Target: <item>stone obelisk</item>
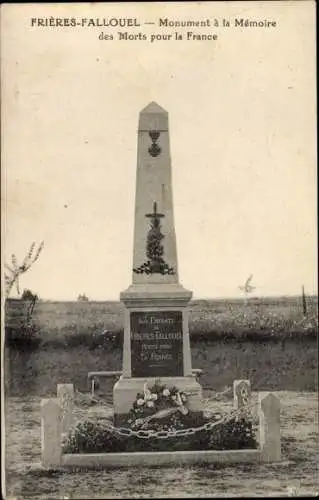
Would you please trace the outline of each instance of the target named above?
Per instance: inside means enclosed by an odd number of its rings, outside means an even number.
[[[172,182],[168,119],[168,113],[155,102],[151,102],[139,114],[135,212],[134,240],[132,282],[128,289],[121,293],[120,298],[125,307],[123,359],[123,374],[114,387],[114,404],[115,422],[120,423],[131,408],[138,392],[142,391],[145,383],[150,386],[158,380],[169,387],[174,385],[188,394],[189,408],[196,411],[201,409],[201,387],[192,375],[191,357],[188,324],[188,304],[192,294],[179,283],[176,242],[173,211]]]

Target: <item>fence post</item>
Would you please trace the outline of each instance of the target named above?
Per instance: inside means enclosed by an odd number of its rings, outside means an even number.
[[[248,380],[238,379],[240,380],[234,380],[233,385],[234,408],[239,409],[249,404],[250,404],[251,398],[251,388],[250,381]]]
[[[73,422],[74,395],[74,388],[73,384],[57,384],[57,394],[62,412],[61,421],[61,433],[67,433]]]
[[[61,465],[61,456],[62,452],[61,445],[61,409],[59,404],[59,400],[57,398],[53,399],[42,399],[41,404],[41,437],[42,459],[43,466],[53,467]]]
[[[280,400],[275,394],[271,393],[263,394],[265,393],[259,393],[259,413],[260,435],[260,445],[263,456],[263,460],[267,462],[273,462],[280,461],[281,457],[280,419]]]
[[[302,298],[303,312],[303,316],[306,317],[307,317],[307,306],[306,297],[305,293],[304,286],[302,286]]]

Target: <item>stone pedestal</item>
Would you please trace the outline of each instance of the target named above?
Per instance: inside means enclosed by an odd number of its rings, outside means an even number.
[[[123,374],[114,387],[114,409],[115,415],[124,414],[130,410],[138,392],[142,392],[145,382],[150,388],[156,381],[169,387],[175,386],[186,393],[188,397],[188,406],[190,410],[199,411],[202,407],[202,388],[192,373],[191,357],[188,324],[188,305],[192,293],[186,290],[180,285],[149,284],[148,286],[134,285],[121,294],[121,300],[125,305],[124,343],[123,350]]]
[[[199,383],[191,376],[187,377],[161,377],[160,379],[147,377],[148,378],[120,378],[114,387],[114,422],[117,426],[121,425],[130,410],[138,392],[143,392],[143,387],[146,381],[148,388],[152,387],[156,381],[169,387],[176,386],[181,391],[187,394],[188,400],[187,406],[191,411],[196,412],[202,411],[202,389]]]
[[[202,389],[200,385],[192,375],[191,357],[188,324],[188,306],[192,293],[179,284],[176,242],[173,211],[171,168],[167,112],[155,103],[150,103],[140,114],[139,118],[134,237],[132,285],[119,296],[125,307],[123,366],[123,374],[114,387],[114,406],[115,422],[120,422],[123,416],[130,410],[138,392],[142,392],[145,382],[149,388],[156,382],[180,389],[188,395],[188,405],[191,410],[201,410]]]

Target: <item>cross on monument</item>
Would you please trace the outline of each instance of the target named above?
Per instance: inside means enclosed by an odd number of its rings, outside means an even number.
[[[149,218],[153,218],[155,219],[165,217],[165,215],[157,212],[157,202],[154,201],[153,204],[153,213],[149,213],[145,214],[145,217]]]

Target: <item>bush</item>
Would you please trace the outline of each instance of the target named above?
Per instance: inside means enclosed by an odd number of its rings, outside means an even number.
[[[20,327],[5,327],[5,341],[6,347],[19,350],[32,350],[38,348],[41,342],[41,340],[38,329],[33,324],[29,325],[23,325]]]
[[[244,418],[239,419],[233,418],[228,422],[216,427],[214,432],[212,432],[209,438],[209,449],[216,449],[220,450],[231,449],[253,449],[257,448],[257,444],[252,422],[244,419]]]
[[[106,425],[101,422],[84,421],[77,424],[70,432],[63,444],[63,449],[64,453],[91,453],[114,452],[124,451],[123,444],[120,437],[115,433],[110,431]]]
[[[62,340],[66,347],[86,346],[89,350],[93,350],[98,348],[109,349],[117,347],[121,347],[123,342],[123,331],[109,331],[105,330],[101,332],[97,332],[93,330],[94,331],[80,331],[73,333],[67,333]]]
[[[186,436],[179,436],[162,439],[153,437],[146,439],[142,439],[135,436],[123,436],[116,433],[106,423],[86,421],[78,424],[71,431],[65,441],[63,447],[63,453],[91,453],[157,451],[179,451],[245,449],[254,449],[258,447],[251,422],[244,419],[232,419],[227,423],[223,423],[216,426],[210,431],[202,430]],[[200,414],[190,413],[186,416],[177,413],[159,421],[154,421],[142,430],[146,431],[151,429],[156,431],[186,429],[199,427],[209,421]]]

